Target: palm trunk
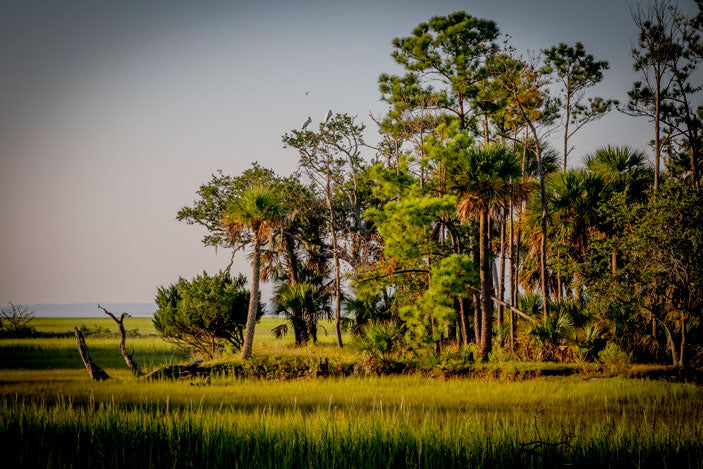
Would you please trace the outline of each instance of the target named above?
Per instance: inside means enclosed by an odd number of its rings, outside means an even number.
[[[500,259],[498,289],[498,297],[501,301],[505,301],[505,277],[506,261],[505,257],[506,251],[506,234],[505,211],[503,209],[503,219],[500,224]],[[504,322],[504,308],[502,304],[498,304],[498,324],[501,329]]]
[[[481,298],[480,293],[474,290],[473,293],[473,307],[474,329],[474,339],[477,346],[481,347]],[[472,261],[475,266],[478,266],[479,271],[481,267],[480,260],[480,239],[478,243],[473,243],[472,250]]]
[[[480,355],[483,361],[487,360],[488,356],[492,348],[492,314],[491,285],[490,250],[488,228],[488,211],[485,209],[481,211],[479,228],[480,262],[481,302],[481,332]]]
[[[255,232],[253,241],[254,251],[251,292],[243,345],[241,353],[241,358],[245,360],[249,358],[252,353],[255,327],[258,305],[258,301],[260,274],[260,260],[261,250],[260,241]]]
[[[510,305],[513,307],[517,307],[516,300],[516,278],[515,251],[514,244],[515,240],[514,236],[513,201],[511,197],[509,208],[510,219],[509,232],[509,242],[508,246],[509,250],[510,266]],[[515,313],[509,309],[510,319],[509,344],[511,350],[514,350],[514,327]]]
[[[468,330],[468,325],[466,317],[466,307],[468,302],[466,298],[460,298],[459,302],[460,320],[461,329],[462,335],[462,343],[465,348],[469,345]]]

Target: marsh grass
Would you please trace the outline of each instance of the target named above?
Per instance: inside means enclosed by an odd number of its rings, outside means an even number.
[[[447,467],[470,466],[493,467],[570,465],[575,466],[667,465],[671,467],[701,467],[703,394],[698,386],[615,378],[590,381],[571,378],[542,378],[524,382],[437,381],[413,377],[386,377],[274,382],[217,378],[212,386],[193,386],[187,383],[146,383],[136,386],[129,379],[104,383],[66,382],[56,387],[20,391],[4,384],[0,401],[0,441],[13,447],[14,464],[30,466],[46,460],[57,466],[94,464],[202,467],[341,467],[416,466]]]
[[[251,379],[217,373],[211,381],[147,382],[130,376],[117,349],[118,337],[89,335],[87,341],[95,359],[114,379],[104,382],[90,382],[70,338],[0,340],[0,446],[3,467],[464,467],[649,467],[703,467],[703,388],[696,385],[647,380],[570,375],[576,365],[506,362],[470,365],[489,379],[447,379],[448,373],[433,374],[432,367],[451,369],[457,366],[452,355],[417,357],[422,372],[411,376],[280,379]],[[347,366],[359,358],[358,352],[326,343],[302,348],[293,346],[291,336],[280,342],[269,331],[278,321],[267,317],[257,328],[256,356],[247,366],[260,367],[253,376],[290,377],[275,367],[288,361],[302,370],[327,357],[332,366]],[[139,362],[154,366],[185,359],[173,345],[149,335],[127,339]],[[223,357],[219,363],[238,364],[234,355]],[[512,379],[520,374],[533,378],[521,382]],[[57,322],[53,331],[67,323]]]

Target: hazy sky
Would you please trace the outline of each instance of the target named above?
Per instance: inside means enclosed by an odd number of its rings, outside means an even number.
[[[596,94],[624,100],[634,78],[628,49],[634,34],[626,0],[565,1],[513,0],[438,2],[425,1],[215,2],[176,1],[150,2],[1,1],[0,7],[0,303],[152,301],[157,286],[205,271],[214,272],[228,264],[228,253],[201,246],[202,229],[174,221],[177,210],[193,201],[197,189],[217,169],[237,175],[255,161],[286,175],[297,167],[297,154],[282,148],[281,135],[300,124],[309,114],[317,123],[328,109],[353,114],[370,124],[367,114],[383,112],[376,83],[379,73],[397,71],[390,56],[392,38],[409,34],[416,25],[432,16],[462,9],[473,15],[495,20],[521,51],[545,48],[562,41],[582,41],[588,51],[612,64]],[[574,141],[576,158],[604,143],[630,144],[642,149],[649,138],[649,123],[615,113],[583,130]],[[243,257],[236,266],[248,275],[250,267]],[[692,9],[691,0],[681,4]]]

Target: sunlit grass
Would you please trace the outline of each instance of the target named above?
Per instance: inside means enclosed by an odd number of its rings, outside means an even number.
[[[86,340],[95,361],[111,375],[111,380],[96,383],[88,378],[72,338],[0,339],[0,451],[4,453],[3,467],[123,466],[214,467],[396,467],[417,466],[440,467],[554,467],[703,467],[703,387],[697,385],[621,378],[594,378],[590,376],[542,377],[521,381],[509,380],[523,373],[560,374],[584,365],[504,362],[471,365],[489,377],[499,370],[501,379],[480,380],[427,378],[436,374],[424,372],[411,376],[280,379],[243,379],[217,373],[208,385],[203,379],[151,382],[131,376],[119,352],[117,331],[109,317],[90,323],[82,318],[36,320],[45,331],[65,331],[80,325],[111,328],[113,335],[88,335]],[[352,347],[336,348],[333,335],[320,334],[321,344],[295,348],[291,332],[283,340],[275,339],[270,329],[284,320],[264,317],[256,327],[255,358],[264,367],[283,359],[314,365],[326,357],[333,363],[353,364],[361,357]],[[147,370],[170,363],[181,363],[192,358],[156,335],[142,335],[126,339],[137,361]],[[147,318],[127,321],[127,328],[148,331]],[[236,352],[218,357],[215,363],[239,362]]]
[[[210,387],[171,382],[137,383],[132,377],[100,383],[69,379],[27,387],[27,372],[18,372],[0,387],[0,430],[3,441],[17,444],[17,463],[31,463],[41,456],[58,462],[89,463],[100,457],[118,463],[135,463],[138,454],[157,465],[170,465],[187,457],[186,465],[211,466],[227,465],[323,467],[397,465],[464,466],[468,464],[508,467],[518,464],[628,465],[668,463],[671,467],[700,466],[703,407],[703,393],[698,386],[616,378],[590,381],[571,378],[544,378],[523,382],[439,381],[413,377],[322,379],[275,382],[216,378]],[[44,441],[40,451],[32,445]]]
[[[0,339],[0,369],[83,369],[83,364],[77,351],[75,340],[72,336],[62,337],[14,339]],[[47,333],[72,332],[73,327],[80,327],[84,325],[91,330],[106,329],[110,331],[109,335],[101,334],[89,334],[85,339],[95,363],[104,368],[123,368],[124,362],[118,348],[119,340],[117,324],[111,319],[107,318],[35,318],[31,324],[38,331]],[[279,318],[271,318],[265,317],[260,320],[256,327],[254,352],[258,354],[302,356],[316,358],[348,356],[350,352],[337,349],[332,333],[333,321],[323,320],[318,345],[306,347],[295,347],[292,331],[281,339],[275,338],[271,330],[286,320]],[[127,338],[127,346],[130,351],[134,350],[134,359],[146,370],[190,359],[189,353],[175,346],[157,335],[150,318],[130,318],[125,321],[126,330],[138,329],[139,335]],[[218,360],[227,360],[236,359],[237,353],[223,353]],[[325,327],[330,332],[327,336],[324,332]]]

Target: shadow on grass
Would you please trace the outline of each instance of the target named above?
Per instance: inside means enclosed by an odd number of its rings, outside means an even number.
[[[24,369],[35,370],[44,369],[48,370],[55,369],[83,369],[84,365],[76,348],[62,347],[44,347],[40,345],[28,344],[26,345],[11,345],[0,347],[0,369]],[[187,359],[187,353],[174,349],[173,351],[157,350],[136,351],[134,357],[140,366],[160,366]],[[90,352],[95,362],[103,368],[121,368],[125,366],[124,360],[117,346],[90,345]]]

